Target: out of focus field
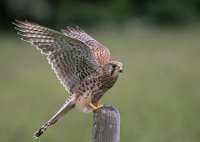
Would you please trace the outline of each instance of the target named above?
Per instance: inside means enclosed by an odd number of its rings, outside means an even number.
[[[90,31],[91,35],[100,42],[110,48],[112,60],[122,61],[124,65],[124,71],[117,83],[100,101],[104,104],[112,104],[118,108],[121,114],[121,142],[199,142],[200,138],[200,40],[200,27],[194,28],[177,28],[145,29],[119,29],[95,31]],[[33,133],[39,128],[53,115],[62,104],[68,95],[57,79],[47,63],[45,56],[40,54],[36,49],[29,44],[21,41],[17,35],[0,35],[0,132],[0,142],[26,142],[33,141]],[[66,116],[37,140],[39,142],[45,141],[52,142],[58,141],[67,142],[87,142],[91,141],[92,117],[92,113],[88,114],[80,113],[75,109]]]

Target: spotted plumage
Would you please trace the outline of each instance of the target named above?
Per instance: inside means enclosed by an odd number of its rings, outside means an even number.
[[[104,105],[99,104],[99,101],[103,94],[113,86],[118,79],[119,75],[122,71],[122,63],[115,61],[109,61],[110,57],[110,53],[108,49],[91,37],[84,31],[78,27],[75,28],[67,27],[67,29],[63,29],[61,33],[37,24],[25,21],[16,21],[12,24],[16,25],[15,29],[18,30],[18,34],[22,36],[22,40],[29,42],[42,52],[41,53],[46,55],[49,62],[57,77],[70,95],[63,105],[53,117],[48,121],[35,133],[34,137],[36,138],[40,136],[48,127],[54,124],[65,114],[72,108],[76,106],[80,110],[85,112],[95,110],[103,106]]]

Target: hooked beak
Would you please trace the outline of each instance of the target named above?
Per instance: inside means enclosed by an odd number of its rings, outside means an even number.
[[[122,73],[123,71],[122,67],[120,67],[119,72]]]

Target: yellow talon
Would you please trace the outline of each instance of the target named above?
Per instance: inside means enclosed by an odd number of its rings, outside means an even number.
[[[95,105],[91,103],[90,102],[90,107],[92,107],[94,111],[95,110],[96,110],[100,108],[104,107],[104,105],[100,104]]]

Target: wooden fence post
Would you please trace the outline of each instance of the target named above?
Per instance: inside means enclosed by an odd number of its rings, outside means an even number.
[[[120,114],[118,110],[115,107],[111,106],[106,106],[104,107],[99,109],[94,112],[93,118],[93,122],[92,137],[93,142],[120,142]]]

